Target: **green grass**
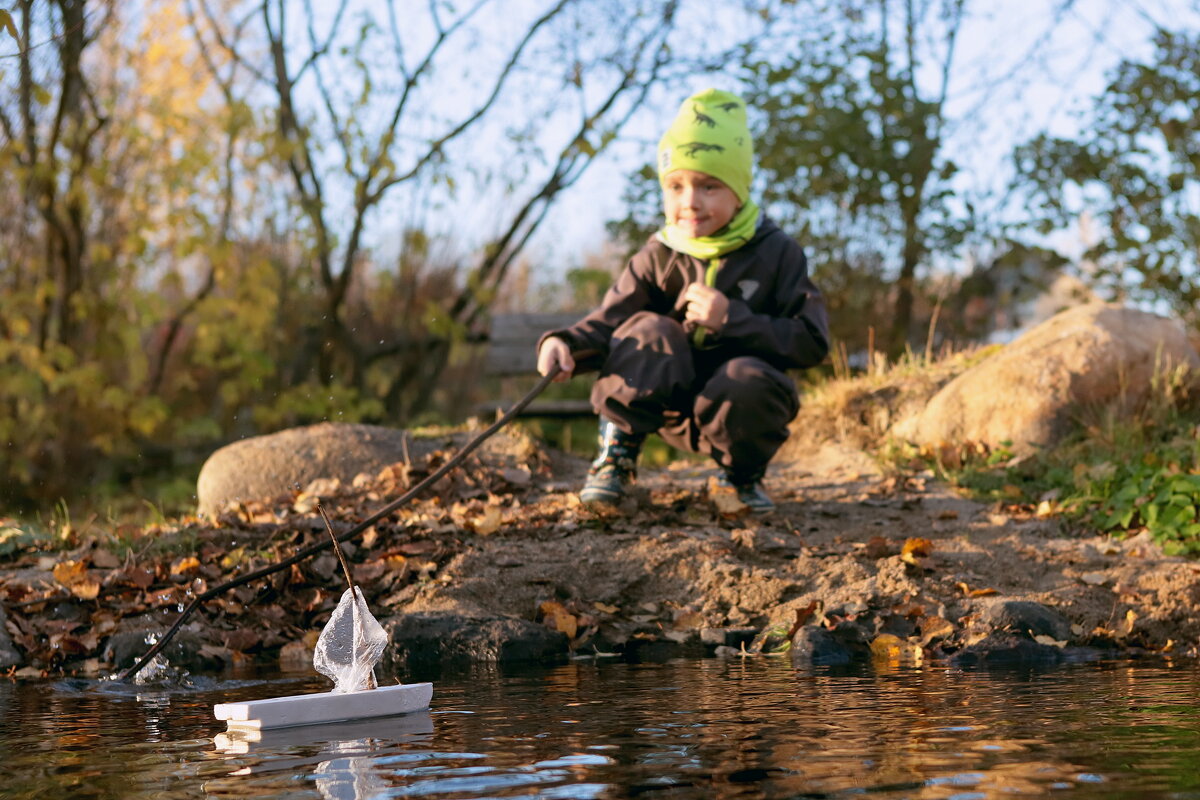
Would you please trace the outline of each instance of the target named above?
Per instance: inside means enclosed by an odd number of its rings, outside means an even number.
[[[1185,373],[1164,376],[1151,391],[1152,400],[1135,414],[1122,414],[1111,408],[1093,409],[1078,421],[1076,432],[1059,444],[1019,459],[1007,448],[960,447],[921,453],[895,446],[885,457],[893,464],[918,463],[934,468],[939,474],[979,499],[1032,506],[1041,513],[1056,514],[1074,523],[1104,533],[1120,536],[1146,531],[1170,554],[1200,556],[1200,409],[1189,394]]]

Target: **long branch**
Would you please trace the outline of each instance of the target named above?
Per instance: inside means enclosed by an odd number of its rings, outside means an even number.
[[[335,542],[342,543],[352,540],[417,496],[463,462],[474,450],[513,419],[549,385],[560,370],[555,366],[519,401],[509,411],[469,442],[450,460],[400,497],[381,508],[344,533],[330,539],[320,540],[299,550],[291,556],[275,564],[266,566],[216,586],[196,596],[162,637],[133,665],[116,677],[121,680],[128,680],[139,672],[163,649],[195,611],[207,601],[229,590],[279,572],[333,546]]]

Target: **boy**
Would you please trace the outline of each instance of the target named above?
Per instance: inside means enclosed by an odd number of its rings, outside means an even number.
[[[538,371],[544,375],[557,365],[564,381],[576,370],[575,354],[594,350],[603,361],[590,399],[600,418],[600,449],[579,496],[584,503],[617,505],[635,476],[636,463],[644,437],[654,431],[674,447],[711,455],[721,468],[715,489],[734,492],[753,513],[769,513],[775,506],[760,485],[769,462],[788,436],[788,425],[800,408],[796,388],[784,370],[820,364],[828,350],[827,318],[821,294],[808,278],[805,255],[798,244],[762,215],[750,196],[753,150],[744,103],[736,95],[710,88],[688,98],[658,146],[658,169],[667,224],[635,254],[597,309],[569,328],[544,334],[538,345]]]

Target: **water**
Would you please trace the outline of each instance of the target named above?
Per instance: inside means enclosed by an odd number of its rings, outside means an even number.
[[[496,797],[945,798],[949,800],[1053,794],[1065,798],[1200,798],[1200,666],[1129,662],[1069,666],[1041,673],[959,671],[940,667],[865,670],[856,674],[795,670],[781,658],[636,664],[586,662],[509,674],[493,669],[437,678],[432,712],[368,723],[269,732],[258,742],[226,736],[210,714],[213,703],[323,690],[327,683],[305,676],[277,675],[255,680],[199,680],[193,689],[168,689],[76,681],[0,685],[0,798],[475,798]]]

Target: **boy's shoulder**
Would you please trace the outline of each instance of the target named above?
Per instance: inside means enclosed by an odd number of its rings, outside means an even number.
[[[791,255],[803,255],[803,249],[799,242],[770,219],[764,216],[751,240],[741,249],[749,253],[751,252],[768,256],[785,257]]]
[[[657,232],[656,232],[651,234],[637,251],[632,255],[633,261],[642,261],[652,263],[663,263],[671,259],[677,253],[665,243]]]

